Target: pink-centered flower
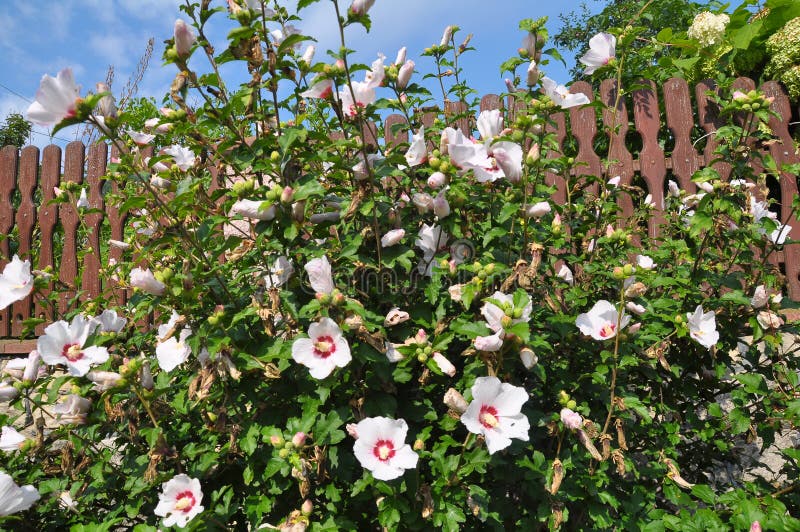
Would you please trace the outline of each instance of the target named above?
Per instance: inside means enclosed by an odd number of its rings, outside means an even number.
[[[715,314],[712,310],[704,313],[702,305],[698,305],[693,313],[687,313],[689,333],[692,339],[709,349],[717,343],[719,339],[719,334],[716,329]]]
[[[40,499],[40,495],[37,489],[31,485],[19,486],[16,484],[11,476],[4,472],[0,471],[0,517],[4,517],[30,508],[34,503]]]
[[[93,365],[101,364],[109,359],[109,353],[105,347],[95,346],[84,347],[87,339],[97,326],[93,320],[87,320],[83,315],[77,314],[70,324],[62,320],[51,324],[45,328],[44,333],[37,341],[37,349],[45,363],[49,365],[65,364],[70,375],[77,376],[84,376]]]
[[[417,466],[418,456],[405,441],[408,430],[407,423],[402,419],[395,420],[384,417],[363,418],[354,428],[357,437],[354,447],[354,454],[364,468],[370,471],[375,479],[386,481],[401,477],[406,469],[412,469]]]
[[[352,87],[352,93],[349,87],[345,87],[338,93],[337,98],[341,103],[343,113],[348,117],[354,117],[358,115],[359,110],[375,102],[376,98],[375,89],[383,83],[385,72],[384,62],[385,56],[379,53],[378,59],[373,62],[371,70],[365,75],[365,81],[361,82],[355,81],[351,83]]]
[[[165,518],[162,523],[166,527],[176,525],[182,528],[205,509],[201,504],[203,496],[199,480],[184,474],[180,474],[175,476],[170,480],[162,485],[162,491],[159,495],[159,502],[154,511],[154,515]]]
[[[71,68],[65,68],[59,72],[55,78],[45,74],[42,78],[34,101],[27,110],[27,118],[34,123],[46,126],[56,124],[67,118],[75,117],[77,113],[77,106],[80,96],[80,86],[76,85]]]
[[[472,387],[472,401],[460,419],[471,433],[483,435],[490,455],[509,446],[512,438],[528,441],[530,425],[526,416],[521,413],[522,406],[529,398],[528,393],[521,387],[514,386],[508,383],[503,383],[496,377],[478,377]]]
[[[333,84],[331,79],[327,78],[323,79],[315,78],[309,88],[305,91],[300,93],[300,96],[304,98],[318,98],[323,99],[331,97],[333,93]]]
[[[308,338],[297,338],[292,345],[292,358],[296,362],[309,368],[311,376],[317,379],[324,379],[337,367],[345,367],[352,359],[348,342],[343,336],[340,327],[330,318],[324,317],[319,322],[310,324],[308,332]]]
[[[615,57],[616,37],[608,33],[601,32],[592,37],[589,42],[590,49],[580,58],[580,62],[586,65],[584,72],[587,76],[593,73],[599,68],[606,65]]]
[[[583,313],[578,316],[576,320],[576,324],[583,334],[591,337],[596,340],[606,340],[612,338],[622,329],[630,322],[630,316],[624,313],[620,317],[615,306],[606,300],[598,300],[588,313]]]
[[[30,260],[21,261],[17,255],[14,255],[11,262],[6,265],[0,275],[0,310],[4,309],[13,303],[24,299],[30,294],[34,286],[33,277],[30,270]]]

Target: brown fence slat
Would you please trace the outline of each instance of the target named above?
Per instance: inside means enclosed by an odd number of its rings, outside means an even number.
[[[606,106],[603,111],[603,121],[609,132],[609,149],[608,153],[609,165],[606,180],[619,175],[621,185],[630,185],[633,177],[633,159],[626,146],[626,137],[628,129],[628,114],[624,97],[618,97],[618,90],[615,79],[602,81],[600,88],[600,98]],[[633,204],[629,194],[621,194],[618,199],[622,211],[622,215],[627,218],[633,214]]]
[[[692,142],[692,132],[695,122],[692,110],[692,104],[688,85],[684,79],[676,78],[671,78],[663,85],[665,110],[667,123],[674,139],[674,144],[670,160],[672,172],[681,188],[692,194],[696,189],[696,185],[691,181],[692,175],[700,168],[701,160]]]
[[[560,112],[550,115],[552,123],[547,125],[546,130],[548,132],[554,133],[557,141],[557,148],[541,156],[546,156],[551,159],[561,157],[563,153],[563,144],[566,137],[566,120],[565,113]],[[556,187],[557,189],[552,199],[558,204],[564,204],[567,198],[566,191],[566,181],[561,173],[556,173],[545,170],[545,181],[547,185]]]
[[[406,119],[403,115],[397,114],[394,114],[387,116],[384,122],[384,129],[385,143],[387,151],[395,148],[398,146],[409,142],[408,131],[408,124]]]
[[[101,292],[100,268],[102,263],[101,254],[101,242],[100,235],[103,219],[104,202],[102,192],[102,184],[101,177],[105,174],[108,152],[108,146],[104,143],[96,143],[90,146],[89,153],[86,180],[88,187],[88,196],[90,208],[102,211],[84,215],[84,223],[89,230],[88,237],[88,247],[84,256],[84,268],[82,278],[82,288],[86,293],[86,297],[91,298],[99,296]]]
[[[502,102],[499,96],[495,94],[487,94],[481,98],[480,103],[480,111],[489,110],[502,109]],[[506,123],[506,127],[508,127],[510,120]]]
[[[15,218],[18,235],[18,255],[24,259],[31,259],[34,251],[32,242],[36,213],[36,206],[34,202],[34,191],[37,184],[39,165],[39,149],[34,146],[27,146],[21,152],[17,185],[20,196],[20,201]],[[15,337],[21,336],[23,329],[22,321],[31,318],[31,299],[27,298],[13,303],[12,312],[11,335]]]
[[[38,210],[39,244],[39,254],[38,269],[43,270],[49,267],[53,270],[53,275],[57,275],[56,264],[54,254],[54,235],[58,221],[58,204],[49,204],[55,197],[54,187],[58,186],[61,176],[61,159],[62,151],[60,147],[51,145],[44,148],[42,155],[42,164],[39,184],[41,196],[41,203]],[[48,296],[53,287],[52,281],[47,287],[41,291],[41,298],[37,298],[34,304],[34,312],[36,317],[47,320],[46,322],[37,326],[36,334],[43,334],[44,328],[57,317],[53,308],[41,302]]]
[[[0,235],[10,235],[14,225],[14,213],[12,201],[12,197],[15,189],[18,164],[18,150],[16,146],[7,146],[0,149]],[[0,311],[0,338],[10,335],[11,307]],[[0,269],[4,267],[11,258],[10,243],[7,238],[1,238],[0,243]]]
[[[765,94],[774,98],[770,109],[779,115],[770,117],[769,126],[781,142],[772,144],[769,149],[779,169],[788,164],[795,164],[800,163],[800,158],[795,151],[793,140],[789,132],[788,127],[792,114],[789,100],[779,83],[771,81],[762,85],[762,89]],[[782,172],[780,181],[781,193],[781,221],[792,227],[789,237],[794,240],[800,240],[800,223],[796,214],[792,210],[792,200],[798,192],[797,181],[797,176],[786,172]],[[784,247],[784,254],[786,278],[790,297],[794,300],[800,299],[800,244],[789,244]]]
[[[719,144],[716,138],[716,131],[726,122],[720,115],[720,106],[706,93],[711,92],[719,93],[719,87],[711,80],[706,80],[699,83],[696,88],[696,94],[699,123],[705,131],[706,137],[706,145],[704,151],[704,166],[710,166],[718,172],[722,180],[727,181],[731,171],[731,166],[723,162],[710,163],[717,157],[714,152]]]
[[[649,82],[651,88],[644,88],[633,91],[634,119],[636,128],[642,139],[642,147],[639,157],[639,166],[641,175],[656,206],[648,222],[648,233],[650,237],[656,237],[659,233],[659,228],[665,221],[662,207],[664,200],[664,181],[666,174],[666,168],[663,150],[659,144],[658,137],[661,126],[658,97],[654,83]]]
[[[65,284],[78,290],[79,288],[76,284],[78,280],[78,259],[77,230],[79,223],[79,216],[76,206],[72,202],[61,204],[59,211],[61,223],[64,231],[64,241],[62,253],[60,259],[60,280]],[[64,179],[71,182],[82,183],[84,170],[85,146],[80,142],[76,141],[68,144],[66,148],[64,168]],[[74,292],[68,290],[59,302],[59,310],[62,315],[67,311],[69,298],[74,296]]]
[[[473,127],[471,117],[467,115],[470,112],[468,106],[463,102],[453,102],[445,100],[445,115],[448,119],[449,123],[454,124],[456,128],[460,129],[466,137],[471,137]]]
[[[570,107],[570,121],[572,133],[578,144],[578,153],[575,158],[576,164],[574,173],[577,177],[584,176],[603,176],[603,170],[600,158],[594,151],[594,140],[598,130],[594,107]],[[574,94],[584,93],[592,102],[594,98],[591,85],[586,82],[581,81],[573,84],[569,91]],[[588,190],[595,194],[597,193],[597,184],[592,184]]]

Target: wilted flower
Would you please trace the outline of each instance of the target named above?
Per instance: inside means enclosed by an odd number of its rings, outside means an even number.
[[[608,64],[615,56],[616,37],[608,33],[601,32],[592,37],[589,42],[590,49],[580,58],[580,62],[587,66],[583,71],[587,75],[594,73],[596,69]]]
[[[449,215],[451,211],[444,190],[439,192],[433,200],[433,209],[434,215],[441,219]]]
[[[461,417],[462,422],[470,432],[483,435],[485,439],[489,453],[492,454],[509,446],[512,438],[528,441],[530,425],[526,416],[521,413],[521,406],[530,398],[524,388],[501,382],[496,376],[478,377],[472,387],[472,400],[467,409]]]
[[[387,314],[384,321],[384,326],[389,327],[394,326],[409,320],[410,316],[408,312],[402,311],[397,307],[393,307]]]
[[[709,349],[716,344],[719,339],[719,334],[716,330],[715,313],[711,311],[704,313],[702,305],[698,305],[694,313],[687,313],[690,336],[696,341],[705,347]]]
[[[44,329],[44,335],[37,340],[37,350],[47,365],[65,364],[70,375],[77,376],[83,376],[88,372],[91,366],[105,362],[110,357],[106,347],[95,346],[83,347],[88,337],[95,330],[96,322],[86,319],[83,315],[77,314],[70,324],[62,320],[51,324]]]
[[[102,371],[90,371],[86,374],[86,378],[95,384],[95,388],[99,391],[104,391],[114,387],[122,381],[122,375],[116,372]]]
[[[6,264],[0,277],[0,310],[4,309],[13,303],[24,299],[30,294],[34,286],[33,277],[30,271],[30,260],[21,261],[17,255],[14,255],[11,262]]]
[[[463,414],[469,406],[462,394],[453,388],[449,388],[446,393],[443,399],[444,404],[450,409],[460,414]]]
[[[501,330],[492,335],[486,336],[477,336],[474,340],[475,348],[481,351],[492,352],[499,351],[503,344],[503,337],[504,335],[502,330]]]
[[[267,288],[276,288],[285,284],[290,278],[294,271],[291,261],[286,256],[279,256],[271,268],[270,269],[270,274],[264,277]]]
[[[408,430],[407,423],[402,419],[395,420],[384,417],[370,417],[362,420],[354,427],[357,437],[354,447],[354,454],[364,468],[372,472],[374,478],[387,481],[402,476],[405,470],[415,468],[418,461],[418,456],[405,441]]]
[[[166,285],[156,279],[150,268],[142,269],[137,267],[131,270],[130,277],[130,283],[132,287],[141,289],[141,290],[150,294],[158,296],[162,295],[166,289]]]
[[[630,311],[635,314],[640,315],[644,314],[646,311],[645,307],[632,301],[626,302],[626,309]]]
[[[562,264],[562,265],[556,275],[561,278],[570,285],[573,285],[574,281],[573,273],[568,266]]]
[[[615,337],[618,331],[617,326],[621,331],[628,323],[631,317],[624,313],[620,317],[615,306],[606,300],[598,300],[588,313],[583,313],[578,316],[576,320],[576,324],[583,334],[590,336],[596,340],[605,340]]]
[[[520,351],[520,359],[524,367],[529,370],[533,368],[538,362],[538,358],[532,349],[527,347],[523,347]]]
[[[309,368],[311,376],[317,379],[325,379],[337,367],[345,367],[352,359],[347,340],[342,336],[342,332],[338,325],[332,319],[325,317],[318,322],[310,325],[308,331],[309,338],[301,338],[295,339],[292,345],[292,358],[296,362]]]
[[[756,318],[759,324],[763,329],[768,330],[777,329],[784,325],[784,320],[777,314],[769,310],[763,310],[757,313]]]
[[[65,68],[59,72],[55,78],[45,74],[42,78],[34,101],[27,110],[27,118],[34,123],[46,126],[56,124],[67,118],[75,117],[77,113],[77,105],[79,100],[80,86],[76,85],[71,68]]]
[[[162,491],[159,495],[159,502],[154,511],[155,516],[165,517],[162,523],[166,528],[175,525],[182,528],[186,526],[189,521],[202,512],[204,508],[201,504],[203,496],[199,480],[180,473],[162,485]]]
[[[11,476],[4,472],[0,472],[0,517],[4,517],[30,508],[40,497],[38,490],[31,485],[26,485],[21,487],[16,484]]]
[[[755,289],[752,297],[750,301],[752,308],[759,308],[763,307],[767,304],[768,300],[768,296],[764,285],[758,285]]]

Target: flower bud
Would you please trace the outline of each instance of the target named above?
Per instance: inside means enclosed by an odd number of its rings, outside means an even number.
[[[454,26],[448,25],[445,29],[442,36],[439,46],[444,47],[448,45],[453,36]]]
[[[451,377],[454,377],[456,373],[456,368],[445,356],[438,352],[433,352],[433,359],[434,361],[442,372],[443,373]]]
[[[282,204],[289,204],[292,200],[294,192],[293,188],[287,185],[282,191],[279,199]]]
[[[270,442],[273,447],[279,448],[283,448],[285,441],[282,435],[273,435],[271,436],[270,437]]]
[[[402,47],[398,52],[394,64],[395,66],[399,66],[406,62],[407,47]]]
[[[196,40],[196,37],[191,29],[183,20],[177,19],[174,26],[174,36],[175,50],[179,58],[184,59],[188,57],[192,47]]]
[[[528,347],[523,347],[520,351],[520,359],[524,367],[529,370],[533,368],[538,362],[538,358],[532,349]]]
[[[291,442],[297,449],[297,447],[301,447],[304,445],[307,435],[303,432],[296,432],[292,438]]]
[[[398,72],[397,80],[396,84],[398,89],[402,90],[406,88],[409,82],[414,71],[415,65],[414,61],[408,60],[401,66]]]
[[[527,218],[539,218],[544,215],[550,212],[551,208],[550,204],[546,201],[541,201],[543,202],[538,202],[532,205],[524,205],[524,216]]]
[[[535,86],[538,82],[540,75],[537,65],[535,61],[531,61],[527,70],[526,82],[529,87]]]
[[[458,391],[451,387],[446,393],[443,400],[444,404],[450,409],[462,415],[468,408],[468,404],[462,395]]]
[[[313,509],[313,504],[310,500],[306,499],[303,503],[301,507],[301,513],[306,516],[310,515],[312,513]]]
[[[446,181],[446,176],[441,172],[435,172],[428,178],[427,183],[431,188],[438,189],[444,185]]]
[[[376,0],[354,0],[349,9],[349,12],[356,15],[364,15],[368,13],[368,12],[374,4]]]
[[[310,66],[313,60],[315,53],[315,45],[308,45],[302,56],[301,60],[307,65]]]

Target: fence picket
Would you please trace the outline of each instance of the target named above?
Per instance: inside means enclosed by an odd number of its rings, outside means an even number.
[[[50,267],[56,276],[54,250],[54,235],[58,221],[58,205],[49,203],[55,196],[54,188],[60,183],[62,150],[59,146],[51,145],[44,148],[42,155],[42,165],[39,185],[42,200],[38,211],[38,223],[40,236],[38,269],[43,270]],[[34,310],[36,318],[52,321],[55,316],[54,308],[43,303],[52,290],[53,286],[52,280],[42,291],[42,297],[34,303]],[[36,326],[36,334],[42,334],[47,322]]]
[[[636,129],[642,138],[642,147],[638,160],[641,175],[647,186],[647,190],[652,196],[652,200],[656,206],[648,222],[648,233],[650,237],[656,237],[660,231],[659,227],[665,222],[662,206],[664,201],[664,181],[666,174],[666,167],[664,153],[658,141],[658,137],[661,125],[658,98],[654,82],[649,82],[650,87],[639,89],[633,92],[634,118]]]
[[[615,80],[603,80],[600,86],[600,99],[607,106],[603,111],[603,121],[609,132],[609,150],[608,154],[609,164],[605,180],[619,175],[621,187],[630,185],[634,174],[632,156],[626,146],[626,137],[628,129],[628,115],[624,96],[618,98],[618,90]],[[633,214],[634,210],[630,194],[622,194],[618,197],[623,216],[627,218]]]
[[[16,146],[5,146],[0,151],[0,235],[10,235],[14,225],[14,213],[12,198],[16,185],[16,179],[18,167],[18,150]],[[12,317],[11,308],[0,310],[0,337],[5,337],[10,334]],[[0,238],[0,268],[4,267],[11,258],[11,246],[8,238]]]
[[[100,178],[105,175],[108,152],[108,146],[104,143],[97,143],[90,146],[87,169],[86,180],[89,190],[88,195],[90,208],[101,211],[84,215],[84,223],[89,230],[88,237],[88,244],[84,258],[84,269],[82,279],[82,288],[85,293],[84,297],[91,298],[99,296],[102,290],[100,276],[100,270],[102,262],[101,255],[101,229],[104,217],[104,202],[102,192],[103,183]]]
[[[76,284],[78,277],[78,256],[77,230],[79,223],[79,216],[75,203],[62,203],[59,210],[60,218],[64,233],[64,240],[59,269],[61,282],[72,288],[67,291],[71,299],[79,288]],[[81,142],[75,140],[67,145],[65,154],[64,173],[65,181],[83,183],[85,148]],[[68,310],[68,298],[62,298],[59,302],[59,310],[62,314]]]
[[[578,152],[575,158],[576,165],[574,171],[575,177],[588,176],[603,176],[604,174],[600,158],[594,151],[594,140],[598,130],[594,107],[584,107],[580,106],[570,108],[570,121],[572,133],[578,144]],[[580,81],[573,84],[569,91],[574,94],[581,93],[586,95],[592,102],[594,98],[592,88],[587,82]],[[589,191],[596,195],[598,188],[596,182],[588,187]]]
[[[696,189],[696,185],[691,181],[692,176],[700,167],[702,159],[696,150],[692,141],[692,132],[695,122],[692,110],[692,103],[687,82],[680,78],[671,78],[663,86],[665,108],[667,123],[674,139],[674,144],[671,156],[669,160],[672,172],[681,188],[689,193],[693,193]]]
[[[21,151],[19,167],[19,173],[17,179],[17,188],[20,198],[20,202],[16,212],[15,221],[17,228],[17,236],[19,247],[17,252],[20,257],[26,259],[31,259],[33,233],[35,221],[36,209],[34,202],[34,191],[37,183],[39,163],[39,149],[34,146],[28,146]],[[11,334],[16,337],[21,336],[23,329],[22,321],[31,318],[31,298],[15,302],[12,308],[13,319],[11,329]]]

